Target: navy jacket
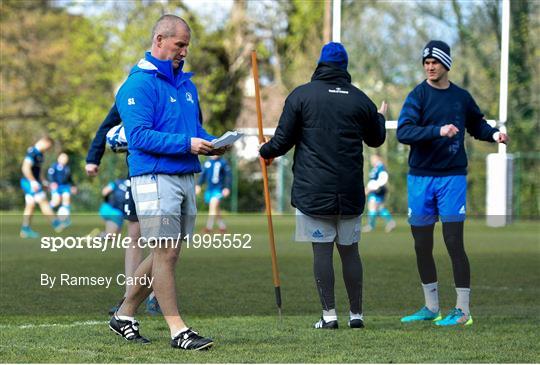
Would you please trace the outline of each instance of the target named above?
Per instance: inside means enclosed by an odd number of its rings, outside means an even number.
[[[409,157],[410,174],[420,176],[436,176],[467,175],[467,158],[464,143],[465,130],[476,139],[495,143],[493,136],[499,130],[490,126],[486,121],[483,114],[469,92],[451,83],[449,88],[445,89],[434,88],[424,81],[413,89],[407,97],[400,114],[398,122],[397,137],[400,142],[411,146]],[[452,138],[440,137],[440,128],[447,124],[453,124],[459,129],[459,133]]]

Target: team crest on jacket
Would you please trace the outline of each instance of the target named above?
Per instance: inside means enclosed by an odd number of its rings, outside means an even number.
[[[190,92],[186,92],[186,99],[187,101],[192,103],[193,105],[194,101],[192,95]]]

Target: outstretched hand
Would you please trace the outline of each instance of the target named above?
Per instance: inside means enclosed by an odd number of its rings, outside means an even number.
[[[384,116],[386,119],[387,108],[388,110],[388,104],[383,100],[379,109],[378,108],[378,112]]]
[[[509,142],[509,138],[507,134],[505,133],[499,132],[498,138],[496,140],[497,143],[507,144]]]

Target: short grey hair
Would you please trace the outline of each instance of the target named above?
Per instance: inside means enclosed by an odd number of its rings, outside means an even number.
[[[180,24],[184,25],[191,35],[191,30],[189,26],[186,21],[182,18],[175,15],[170,14],[166,14],[161,16],[155,24],[152,30],[152,43],[157,35],[161,35],[165,37],[170,37],[176,35],[176,25]]]

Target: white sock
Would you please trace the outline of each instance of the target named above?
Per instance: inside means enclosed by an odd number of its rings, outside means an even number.
[[[470,288],[456,288],[457,297],[456,308],[458,308],[462,310],[464,314],[469,315],[470,311],[469,307],[470,297]]]
[[[335,309],[331,309],[327,311],[325,310],[323,310],[323,319],[325,322],[336,321],[337,319],[337,314]]]
[[[350,312],[349,311],[350,320],[356,320],[358,319],[363,320],[363,313],[357,314]]]
[[[121,320],[126,321],[134,322],[135,320],[135,318],[131,316],[116,315],[117,318]]]
[[[179,335],[180,334],[188,330],[190,328],[186,327],[181,328],[183,329],[178,330],[175,334],[171,335],[172,340],[173,339]]]
[[[213,229],[215,217],[213,215],[209,215],[207,219],[206,229],[211,230]]]
[[[148,297],[149,300],[152,300],[155,296],[154,292],[151,292]]]
[[[223,219],[218,219],[217,223],[219,228],[220,229],[222,230],[226,229],[226,225]]]
[[[439,308],[438,287],[438,282],[433,282],[435,283],[423,284],[422,282],[423,293],[424,291],[425,302],[425,306],[431,311],[436,313],[439,312]]]

